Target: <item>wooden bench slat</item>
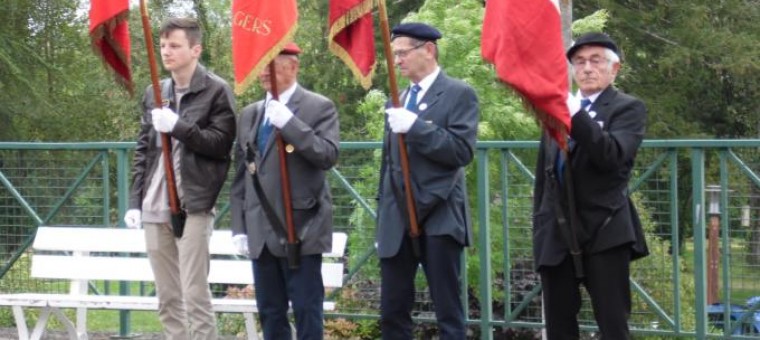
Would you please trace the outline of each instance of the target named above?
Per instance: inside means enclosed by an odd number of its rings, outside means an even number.
[[[31,273],[33,277],[53,279],[80,280],[140,281],[155,281],[148,258],[132,257],[66,256],[58,255],[33,255],[32,260]],[[246,260],[211,260],[209,278],[209,283],[253,284],[252,263]],[[321,268],[325,287],[342,287],[343,263],[323,263]]]
[[[43,310],[31,338],[38,338],[40,330],[44,330],[48,316],[53,314],[66,325],[70,336],[74,338],[86,333],[86,313],[83,309],[130,310],[158,310],[157,297],[109,295],[87,295],[87,281],[119,281],[152,282],[154,278],[146,252],[144,230],[138,229],[78,227],[39,227],[32,247],[35,252],[32,256],[31,277],[71,281],[70,294],[50,293],[34,293],[0,294],[0,306],[12,306],[20,336],[27,337],[28,333],[24,313],[21,307],[37,307]],[[237,256],[230,230],[215,230],[209,242],[209,248],[211,256],[209,278],[209,283],[242,284],[253,284],[252,262],[244,257]],[[324,286],[329,289],[343,287],[343,258],[348,237],[345,233],[333,233],[331,252],[323,254],[322,273]],[[253,314],[258,312],[255,299],[238,299],[216,298],[212,300],[214,311],[244,313],[248,339],[257,339]],[[76,330],[71,322],[60,310],[62,308],[78,308]],[[335,310],[335,303],[327,301],[322,307],[326,310]]]
[[[158,309],[158,301],[156,297],[105,295],[85,295],[51,294],[19,293],[17,294],[0,294],[0,304],[10,306],[39,307],[80,308],[114,310],[144,310],[149,311]],[[216,298],[211,301],[215,312],[258,313],[255,299],[238,299]],[[325,310],[334,310],[335,302],[324,302],[323,306]]]
[[[60,227],[39,227],[33,246],[34,250],[56,251],[103,252],[145,253],[144,229],[100,228]],[[210,253],[216,255],[237,255],[232,242],[232,234],[230,230],[215,230],[209,242]],[[344,255],[348,234],[337,232],[333,234],[332,251],[323,254],[324,257],[340,257]]]

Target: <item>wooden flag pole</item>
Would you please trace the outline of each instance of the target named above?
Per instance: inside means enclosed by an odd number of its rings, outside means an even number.
[[[183,211],[181,211],[177,190],[172,156],[170,136],[166,133],[160,133],[164,168],[166,176],[171,216],[172,227],[175,237],[181,237],[184,229],[185,216]],[[152,86],[154,97],[154,108],[161,108],[163,103],[159,81],[159,77],[152,36],[152,32],[146,5],[144,0],[140,0],[140,8],[143,30],[149,62]]]
[[[295,228],[293,220],[293,211],[291,197],[291,189],[287,164],[285,146],[280,130],[276,128],[275,135],[275,140],[279,158],[280,168],[280,177],[286,226],[287,240],[287,260],[289,268],[296,269],[300,266],[300,246],[295,233]],[[275,60],[273,59],[268,66],[270,73],[270,90],[273,100],[279,100],[279,95],[276,80],[276,75]]]
[[[411,239],[414,253],[417,257],[421,257],[421,250],[419,240],[420,231],[416,211],[416,206],[412,190],[410,168],[404,134],[398,134],[398,140],[401,165],[405,190],[406,208],[408,212],[410,230],[409,234]],[[379,0],[378,2],[381,30],[388,72],[391,98],[393,107],[397,108],[401,107],[396,81],[394,59],[391,49],[390,42],[390,30],[385,0]]]

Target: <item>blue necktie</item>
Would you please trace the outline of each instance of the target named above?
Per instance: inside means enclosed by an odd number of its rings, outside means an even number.
[[[257,137],[257,144],[259,151],[260,155],[263,155],[268,139],[270,135],[273,130],[273,126],[265,116],[263,121],[260,125]]]
[[[422,88],[418,85],[416,84],[411,87],[408,101],[405,108],[410,111],[415,112],[417,112],[417,100],[418,94],[421,89]]]
[[[581,109],[582,109],[586,110],[592,103],[590,99],[586,98],[582,99],[580,103],[581,103]]]

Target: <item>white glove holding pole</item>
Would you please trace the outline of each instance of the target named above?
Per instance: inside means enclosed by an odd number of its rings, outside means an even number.
[[[248,245],[248,240],[247,235],[242,234],[238,234],[233,236],[232,241],[237,253],[242,256],[248,256],[249,252]]]
[[[580,99],[571,93],[568,93],[568,96],[566,102],[567,107],[569,111],[571,117],[572,117],[581,110],[581,103]]]
[[[266,107],[265,116],[269,121],[273,125],[279,129],[286,125],[293,116],[292,111],[284,104],[278,101],[274,100],[270,100]]]
[[[153,109],[151,112],[153,125],[156,131],[163,133],[167,133],[171,132],[174,128],[178,119],[178,115],[168,108],[162,108],[158,109]]]
[[[131,229],[142,229],[141,218],[141,211],[138,209],[129,209],[124,216],[124,221],[127,227]]]
[[[417,119],[417,114],[403,108],[390,108],[385,110],[388,116],[388,122],[391,130],[395,133],[400,134],[407,133]]]

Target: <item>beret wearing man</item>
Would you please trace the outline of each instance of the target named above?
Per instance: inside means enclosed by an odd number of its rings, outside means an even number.
[[[472,241],[470,217],[463,168],[473,160],[479,111],[478,100],[474,89],[461,80],[448,76],[438,64],[438,40],[443,37],[438,29],[423,23],[403,23],[393,28],[391,47],[399,73],[411,83],[401,95],[401,107],[395,108],[387,104],[387,121],[384,137],[378,201],[377,236],[377,248],[381,270],[381,330],[383,339],[412,339],[413,322],[411,316],[415,293],[414,279],[420,266],[424,269],[435,310],[440,339],[466,339],[465,318],[460,297],[461,258],[464,248]],[[410,236],[409,213],[406,209],[400,154],[400,147],[407,147],[411,184],[420,236]],[[399,134],[404,136],[405,146],[399,144]]]
[[[294,43],[287,43],[273,61],[274,67],[265,67],[258,76],[259,82],[266,93],[260,100],[245,107],[240,113],[237,144],[234,149],[237,161],[230,191],[230,208],[233,242],[239,254],[248,256],[252,262],[257,304],[264,339],[293,339],[293,329],[299,339],[322,339],[324,334],[322,254],[332,249],[333,215],[332,196],[326,178],[328,170],[337,163],[339,151],[339,119],[337,110],[332,100],[301,86],[298,82],[301,49]],[[297,243],[289,245],[282,187],[280,151],[286,159],[289,176],[291,215]],[[290,310],[295,320],[295,328],[291,329],[289,314]],[[276,140],[278,133],[284,145],[282,151]],[[294,258],[298,260],[298,266],[292,266]]]
[[[566,53],[578,92],[569,96],[568,105],[571,115],[570,147],[567,153],[561,152],[557,144],[545,135],[541,140],[534,184],[533,233],[533,244],[535,266],[541,277],[548,339],[577,339],[579,335],[577,316],[581,306],[580,283],[585,286],[590,295],[602,339],[629,339],[628,319],[631,311],[630,276],[630,261],[647,255],[647,249],[638,215],[628,196],[628,185],[637,152],[644,136],[647,112],[643,102],[618,90],[612,85],[621,65],[620,48],[607,34],[596,32],[580,36]]]

